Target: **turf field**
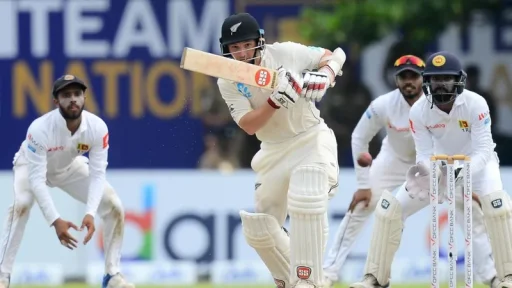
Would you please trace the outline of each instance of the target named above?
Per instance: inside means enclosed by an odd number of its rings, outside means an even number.
[[[275,288],[275,286],[255,286],[245,285],[241,286],[229,285],[222,285],[200,284],[202,285],[186,286],[172,286],[170,287],[181,288]],[[423,284],[419,284],[413,285],[409,284],[397,285],[392,285],[391,288],[422,288],[429,287],[428,283]],[[66,284],[68,285],[57,287],[53,287],[56,288],[99,288],[97,287],[84,285],[82,284]],[[13,288],[48,288],[48,286],[10,286]],[[164,288],[164,286],[137,286],[137,288]],[[344,288],[348,287],[347,283],[335,286],[335,288]],[[474,285],[474,288],[485,288],[488,286],[480,285]],[[440,287],[442,288],[447,288],[448,286],[447,284]],[[459,287],[463,287],[465,285],[460,282]]]

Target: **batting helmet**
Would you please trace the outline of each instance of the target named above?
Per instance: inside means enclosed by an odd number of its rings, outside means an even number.
[[[221,32],[220,44],[221,52],[224,56],[231,57],[227,46],[231,44],[250,40],[254,40],[258,41],[257,46],[261,48],[264,44],[264,31],[260,27],[256,19],[251,15],[247,13],[238,13],[232,15],[225,19],[222,25]]]
[[[467,74],[463,71],[461,62],[453,53],[442,51],[433,54],[428,58],[425,69],[422,73],[423,79],[423,86],[422,86],[424,93],[427,97],[432,96],[432,102],[438,104],[444,104],[452,102],[459,95],[464,91],[466,82]],[[436,78],[434,81],[433,76]]]

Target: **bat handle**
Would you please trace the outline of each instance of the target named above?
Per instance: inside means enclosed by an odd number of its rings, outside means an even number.
[[[308,83],[304,82],[303,85],[302,89],[305,89],[308,85]],[[304,79],[304,77],[307,72],[302,72],[302,76]]]

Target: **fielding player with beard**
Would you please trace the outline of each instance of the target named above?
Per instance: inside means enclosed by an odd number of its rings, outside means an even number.
[[[426,65],[420,58],[412,55],[405,55],[396,60],[394,65],[397,89],[378,97],[372,102],[354,130],[352,136],[352,150],[358,186],[348,211],[338,229],[334,242],[327,255],[324,265],[324,274],[328,286],[337,281],[340,271],[353,245],[369,218],[376,209],[377,204],[384,191],[394,191],[401,187],[406,180],[406,175],[409,168],[415,165],[416,153],[414,140],[409,128],[409,113],[413,104],[425,97],[422,88],[423,79],[421,74]],[[473,219],[474,237],[474,243],[480,248],[475,250],[475,273],[484,283],[489,284],[495,279],[496,271],[491,257],[491,248],[485,232],[485,226],[476,194],[474,194],[474,215]],[[373,161],[371,167],[362,167],[356,162],[361,153],[368,153],[369,143],[381,128],[386,128],[387,136],[383,139],[380,153]],[[463,217],[458,217],[459,225],[463,226]],[[459,205],[458,208],[461,212],[463,207]]]
[[[32,122],[28,129],[27,135],[13,161],[14,181],[14,202],[9,208],[0,243],[0,288],[9,287],[10,277],[17,252],[20,245],[32,205],[37,202],[49,226],[53,227],[61,244],[71,250],[77,247],[78,241],[67,231],[71,228],[78,231],[87,228],[87,234],[83,241],[83,246],[89,242],[95,231],[94,219],[99,216],[104,222],[105,274],[103,281],[103,288],[134,288],[134,285],[126,282],[120,272],[120,255],[124,232],[124,210],[120,200],[111,186],[105,179],[106,170],[108,162],[109,134],[107,126],[102,119],[84,109],[86,85],[79,79],[72,75],[65,75],[55,81],[53,88],[53,102],[57,108],[43,115]],[[86,204],[86,212],[80,227],[61,218],[53,202],[47,186],[59,188],[80,202]],[[89,152],[89,159],[82,155]]]
[[[391,282],[391,269],[395,254],[399,247],[408,217],[430,205],[431,173],[438,173],[439,203],[446,201],[447,171],[446,164],[434,171],[430,168],[431,155],[451,155],[462,154],[470,157],[470,179],[466,178],[462,169],[462,163],[453,163],[456,167],[455,186],[456,221],[464,227],[465,215],[471,213],[463,208],[463,186],[466,179],[470,180],[474,201],[477,194],[480,200],[481,207],[473,201],[472,228],[473,261],[469,263],[475,271],[466,280],[472,281],[473,274],[491,288],[512,288],[512,250],[509,245],[512,234],[512,207],[509,195],[503,188],[500,174],[499,163],[491,133],[491,117],[487,103],[482,96],[465,88],[467,74],[463,71],[461,62],[454,54],[444,51],[431,54],[422,73],[423,81],[422,87],[424,96],[417,100],[410,109],[409,118],[410,129],[415,149],[415,164],[409,168],[405,176],[406,182],[392,193],[386,190],[382,192],[375,209],[375,221],[362,281],[351,284],[350,288],[371,288],[388,287]],[[438,277],[431,277],[431,287],[439,287]],[[439,269],[438,262],[431,262],[432,270]],[[431,243],[440,240],[431,238]],[[393,166],[389,165],[389,169],[397,169]]]
[[[411,107],[423,94],[421,73],[425,66],[424,61],[415,55],[404,55],[394,62],[396,89],[378,97],[371,103],[366,111],[362,116],[352,134],[352,151],[358,186],[348,210],[340,225],[336,234],[335,240],[328,253],[324,265],[324,274],[329,285],[337,281],[339,273],[352,247],[367,221],[372,214],[384,190],[393,191],[404,183],[407,170],[415,164],[415,151],[413,138],[409,130],[409,112]],[[373,161],[371,167],[363,167],[359,165],[357,160],[362,153],[368,153],[369,143],[383,127],[388,135],[383,139],[380,153]]]

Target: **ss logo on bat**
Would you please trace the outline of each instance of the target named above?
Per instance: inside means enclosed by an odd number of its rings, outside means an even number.
[[[268,85],[270,81],[269,76],[270,75],[269,71],[268,71],[264,69],[260,69],[256,72],[255,79],[256,83],[260,86],[264,86]]]

